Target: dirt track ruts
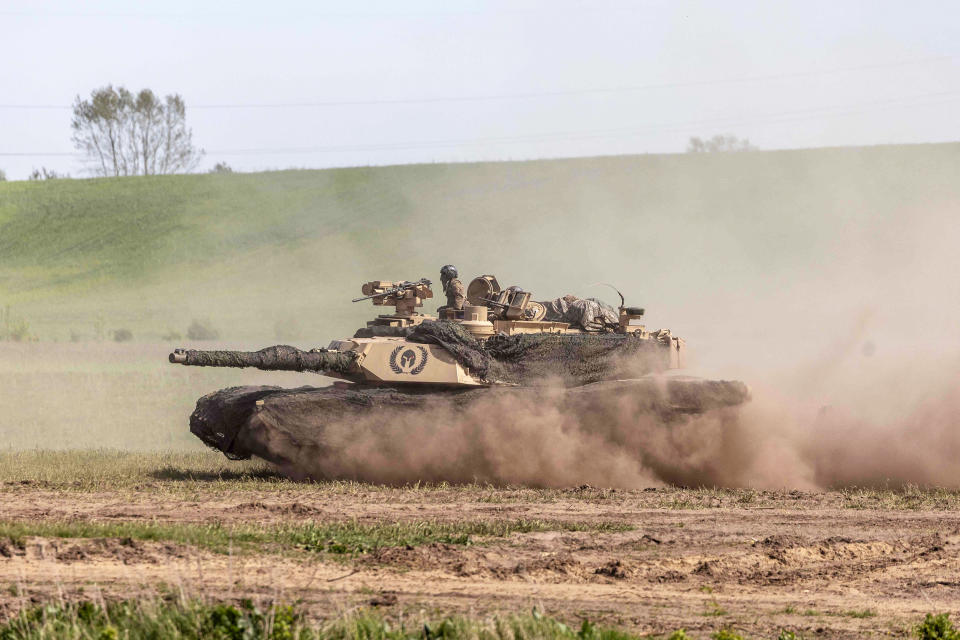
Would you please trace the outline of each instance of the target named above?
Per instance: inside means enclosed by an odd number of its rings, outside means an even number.
[[[30,486],[7,486],[0,495],[3,520],[56,520],[263,523],[356,519],[362,522],[497,520],[535,519],[585,523],[601,521],[628,524],[634,529],[622,532],[545,531],[490,539],[468,546],[444,544],[382,549],[347,560],[308,553],[222,555],[178,544],[142,541],[29,538],[25,549],[0,554],[0,584],[23,586],[21,595],[5,590],[0,600],[9,612],[28,599],[94,589],[119,598],[137,588],[150,592],[159,582],[222,597],[256,596],[302,600],[313,615],[323,616],[355,606],[394,601],[381,592],[396,595],[394,608],[449,612],[517,611],[536,606],[561,617],[580,616],[625,625],[643,632],[664,632],[681,626],[704,634],[725,624],[767,635],[784,626],[817,637],[842,637],[870,632],[899,637],[926,612],[957,610],[960,596],[960,513],[951,510],[844,509],[837,494],[766,493],[759,500],[712,498],[686,508],[655,507],[656,503],[674,504],[683,491],[607,492],[589,489],[552,492],[545,500],[523,500],[527,493],[492,489],[436,491],[400,490],[362,492],[264,491],[219,492],[207,498],[145,491],[101,492],[58,492]]]

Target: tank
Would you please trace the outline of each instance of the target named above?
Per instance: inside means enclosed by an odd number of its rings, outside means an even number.
[[[336,380],[331,386],[288,389],[276,387],[232,387],[201,397],[190,419],[190,432],[231,459],[261,458],[287,468],[331,445],[325,435],[331,424],[346,425],[362,420],[388,422],[399,417],[466,421],[487,405],[529,407],[548,401],[565,415],[598,417],[615,404],[622,409],[626,400],[640,427],[646,419],[671,424],[705,412],[733,408],[749,399],[749,390],[742,382],[704,380],[678,375],[686,363],[686,343],[666,329],[648,330],[642,322],[645,309],[627,306],[622,295],[616,308],[597,300],[570,296],[539,302],[519,286],[502,288],[494,275],[481,275],[469,283],[463,310],[441,308],[436,316],[419,313],[424,301],[433,297],[430,280],[366,282],[354,302],[369,300],[375,307],[392,307],[392,312],[376,316],[348,338],[334,339],[327,347],[305,350],[282,344],[251,352],[177,349],[168,356],[171,363],[189,366],[240,367],[319,374]]]

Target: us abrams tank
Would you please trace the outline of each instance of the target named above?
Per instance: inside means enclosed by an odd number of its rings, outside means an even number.
[[[537,303],[520,287],[501,288],[494,275],[483,275],[470,282],[463,310],[441,309],[437,317],[417,312],[424,300],[433,297],[430,280],[364,283],[360,300],[371,300],[375,306],[393,307],[393,312],[379,315],[349,338],[334,340],[325,348],[305,350],[282,344],[252,352],[175,349],[169,362],[191,366],[241,367],[314,373],[338,379],[332,386],[283,389],[276,387],[232,387],[201,397],[190,419],[191,432],[232,459],[259,457],[302,475],[324,477],[324,470],[310,464],[310,459],[321,459],[342,443],[342,434],[331,440],[332,427],[339,435],[355,424],[380,425],[419,419],[456,426],[457,422],[495,414],[498,421],[537,411],[547,405],[562,416],[602,421],[606,412],[636,415],[638,429],[646,419],[669,424],[700,413],[737,406],[749,398],[746,386],[741,382],[700,380],[671,374],[685,365],[686,343],[668,330],[649,331],[641,323],[645,310],[620,304],[617,309],[596,300],[567,297]]]

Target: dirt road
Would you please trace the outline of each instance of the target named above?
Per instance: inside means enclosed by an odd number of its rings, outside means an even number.
[[[565,619],[588,618],[654,634],[683,627],[704,637],[722,626],[731,626],[757,637],[773,637],[781,627],[805,633],[806,637],[851,637],[868,633],[899,638],[927,612],[956,611],[960,602],[960,517],[953,494],[816,493],[662,489],[631,492],[588,488],[537,491],[472,487],[385,489],[363,485],[305,485],[291,490],[229,489],[202,494],[166,489],[162,483],[117,492],[57,490],[45,485],[7,483],[2,490],[2,519],[7,522],[145,522],[204,526],[210,523],[272,525],[354,520],[362,523],[500,521],[533,520],[582,524],[619,523],[624,530],[550,530],[474,539],[468,544],[439,543],[383,548],[350,556],[272,548],[224,554],[183,543],[147,539],[28,536],[16,543],[0,540],[0,585],[8,585],[0,597],[5,612],[44,598],[99,593],[111,598],[172,588],[211,597],[255,597],[302,601],[310,616],[323,617],[356,607],[378,606],[390,615],[411,611],[477,613],[523,611],[535,607]]]

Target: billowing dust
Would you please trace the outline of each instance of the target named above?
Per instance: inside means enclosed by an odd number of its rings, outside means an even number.
[[[960,486],[960,468],[955,464],[960,451],[960,397],[957,393],[960,376],[925,381],[933,386],[898,417],[886,421],[869,419],[854,406],[807,406],[768,387],[753,388],[753,399],[742,407],[715,409],[704,414],[664,420],[645,411],[642,402],[628,394],[611,393],[599,406],[573,408],[561,388],[545,388],[521,397],[492,396],[462,408],[447,401],[422,412],[401,411],[330,423],[323,432],[322,446],[311,446],[289,453],[295,462],[284,470],[295,477],[344,478],[391,484],[449,481],[555,487],[582,485],[631,488],[672,484],[687,486],[720,486],[809,489],[853,485],[895,486],[909,483]],[[906,396],[894,386],[877,390],[892,401]]]

